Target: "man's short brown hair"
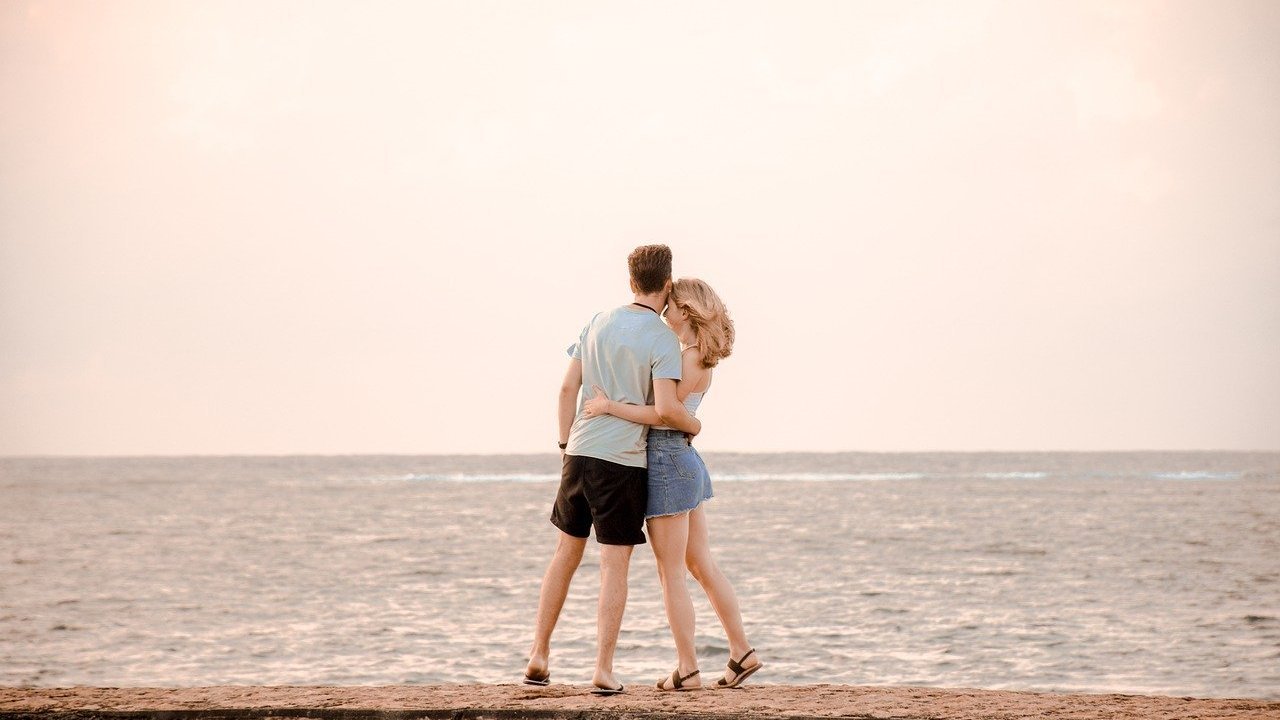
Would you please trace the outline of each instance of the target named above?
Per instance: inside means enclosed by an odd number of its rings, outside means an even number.
[[[636,291],[642,294],[656,293],[662,290],[671,278],[672,272],[672,252],[668,246],[661,244],[638,246],[628,257],[630,278],[636,287]]]

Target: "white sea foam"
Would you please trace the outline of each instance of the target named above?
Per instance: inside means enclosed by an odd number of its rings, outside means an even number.
[[[766,481],[796,481],[819,482],[898,480],[912,480],[926,477],[924,473],[904,472],[823,473],[819,472],[731,472],[729,473],[712,473],[713,481],[743,481],[747,482]]]
[[[1197,471],[1180,471],[1178,472],[1162,472],[1154,473],[1153,477],[1164,480],[1238,480],[1244,475],[1239,472],[1219,472]]]
[[[409,474],[401,477],[402,480],[417,482],[543,482],[559,480],[560,474],[529,472],[516,472],[514,473],[455,473],[433,474]]]

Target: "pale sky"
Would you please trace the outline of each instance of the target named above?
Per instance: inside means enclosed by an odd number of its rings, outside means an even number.
[[[634,245],[661,241],[673,247],[677,276],[701,276],[720,292],[736,319],[739,340],[703,403],[701,449],[755,451],[1280,449],[1280,2],[1261,2],[422,2],[11,2],[0,3],[0,454],[554,453],[555,399],[570,343],[594,312],[629,302],[625,258]]]

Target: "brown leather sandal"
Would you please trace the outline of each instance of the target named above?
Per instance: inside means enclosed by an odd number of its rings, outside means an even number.
[[[663,678],[656,683],[657,689],[665,692],[697,690],[702,686],[684,687],[683,683],[693,677],[700,674],[700,670],[696,669],[688,675],[681,677],[677,668],[670,677],[673,686],[669,688],[663,686],[667,678]]]
[[[716,687],[723,689],[739,687],[748,677],[763,667],[763,663],[758,661],[756,665],[749,668],[744,668],[741,663],[754,653],[754,649],[751,649],[736,661],[731,658],[727,664],[728,669],[734,673],[734,677],[728,681],[722,677],[717,682]]]

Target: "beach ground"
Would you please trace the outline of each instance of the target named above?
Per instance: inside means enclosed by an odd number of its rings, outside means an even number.
[[[0,687],[0,720],[67,718],[154,718],[168,720],[222,720],[270,717],[300,717],[335,720],[407,720],[411,718],[579,718],[798,718],[973,719],[1054,718],[1089,720],[1096,718],[1280,718],[1280,702],[1243,699],[1214,699],[1116,694],[1068,694],[959,689],[825,685],[753,685],[734,690],[663,693],[649,687],[630,686],[624,694],[606,698],[591,695],[586,686],[554,684],[545,688],[517,685],[475,685],[369,686],[222,686],[179,688],[111,688],[89,687],[51,688]]]

